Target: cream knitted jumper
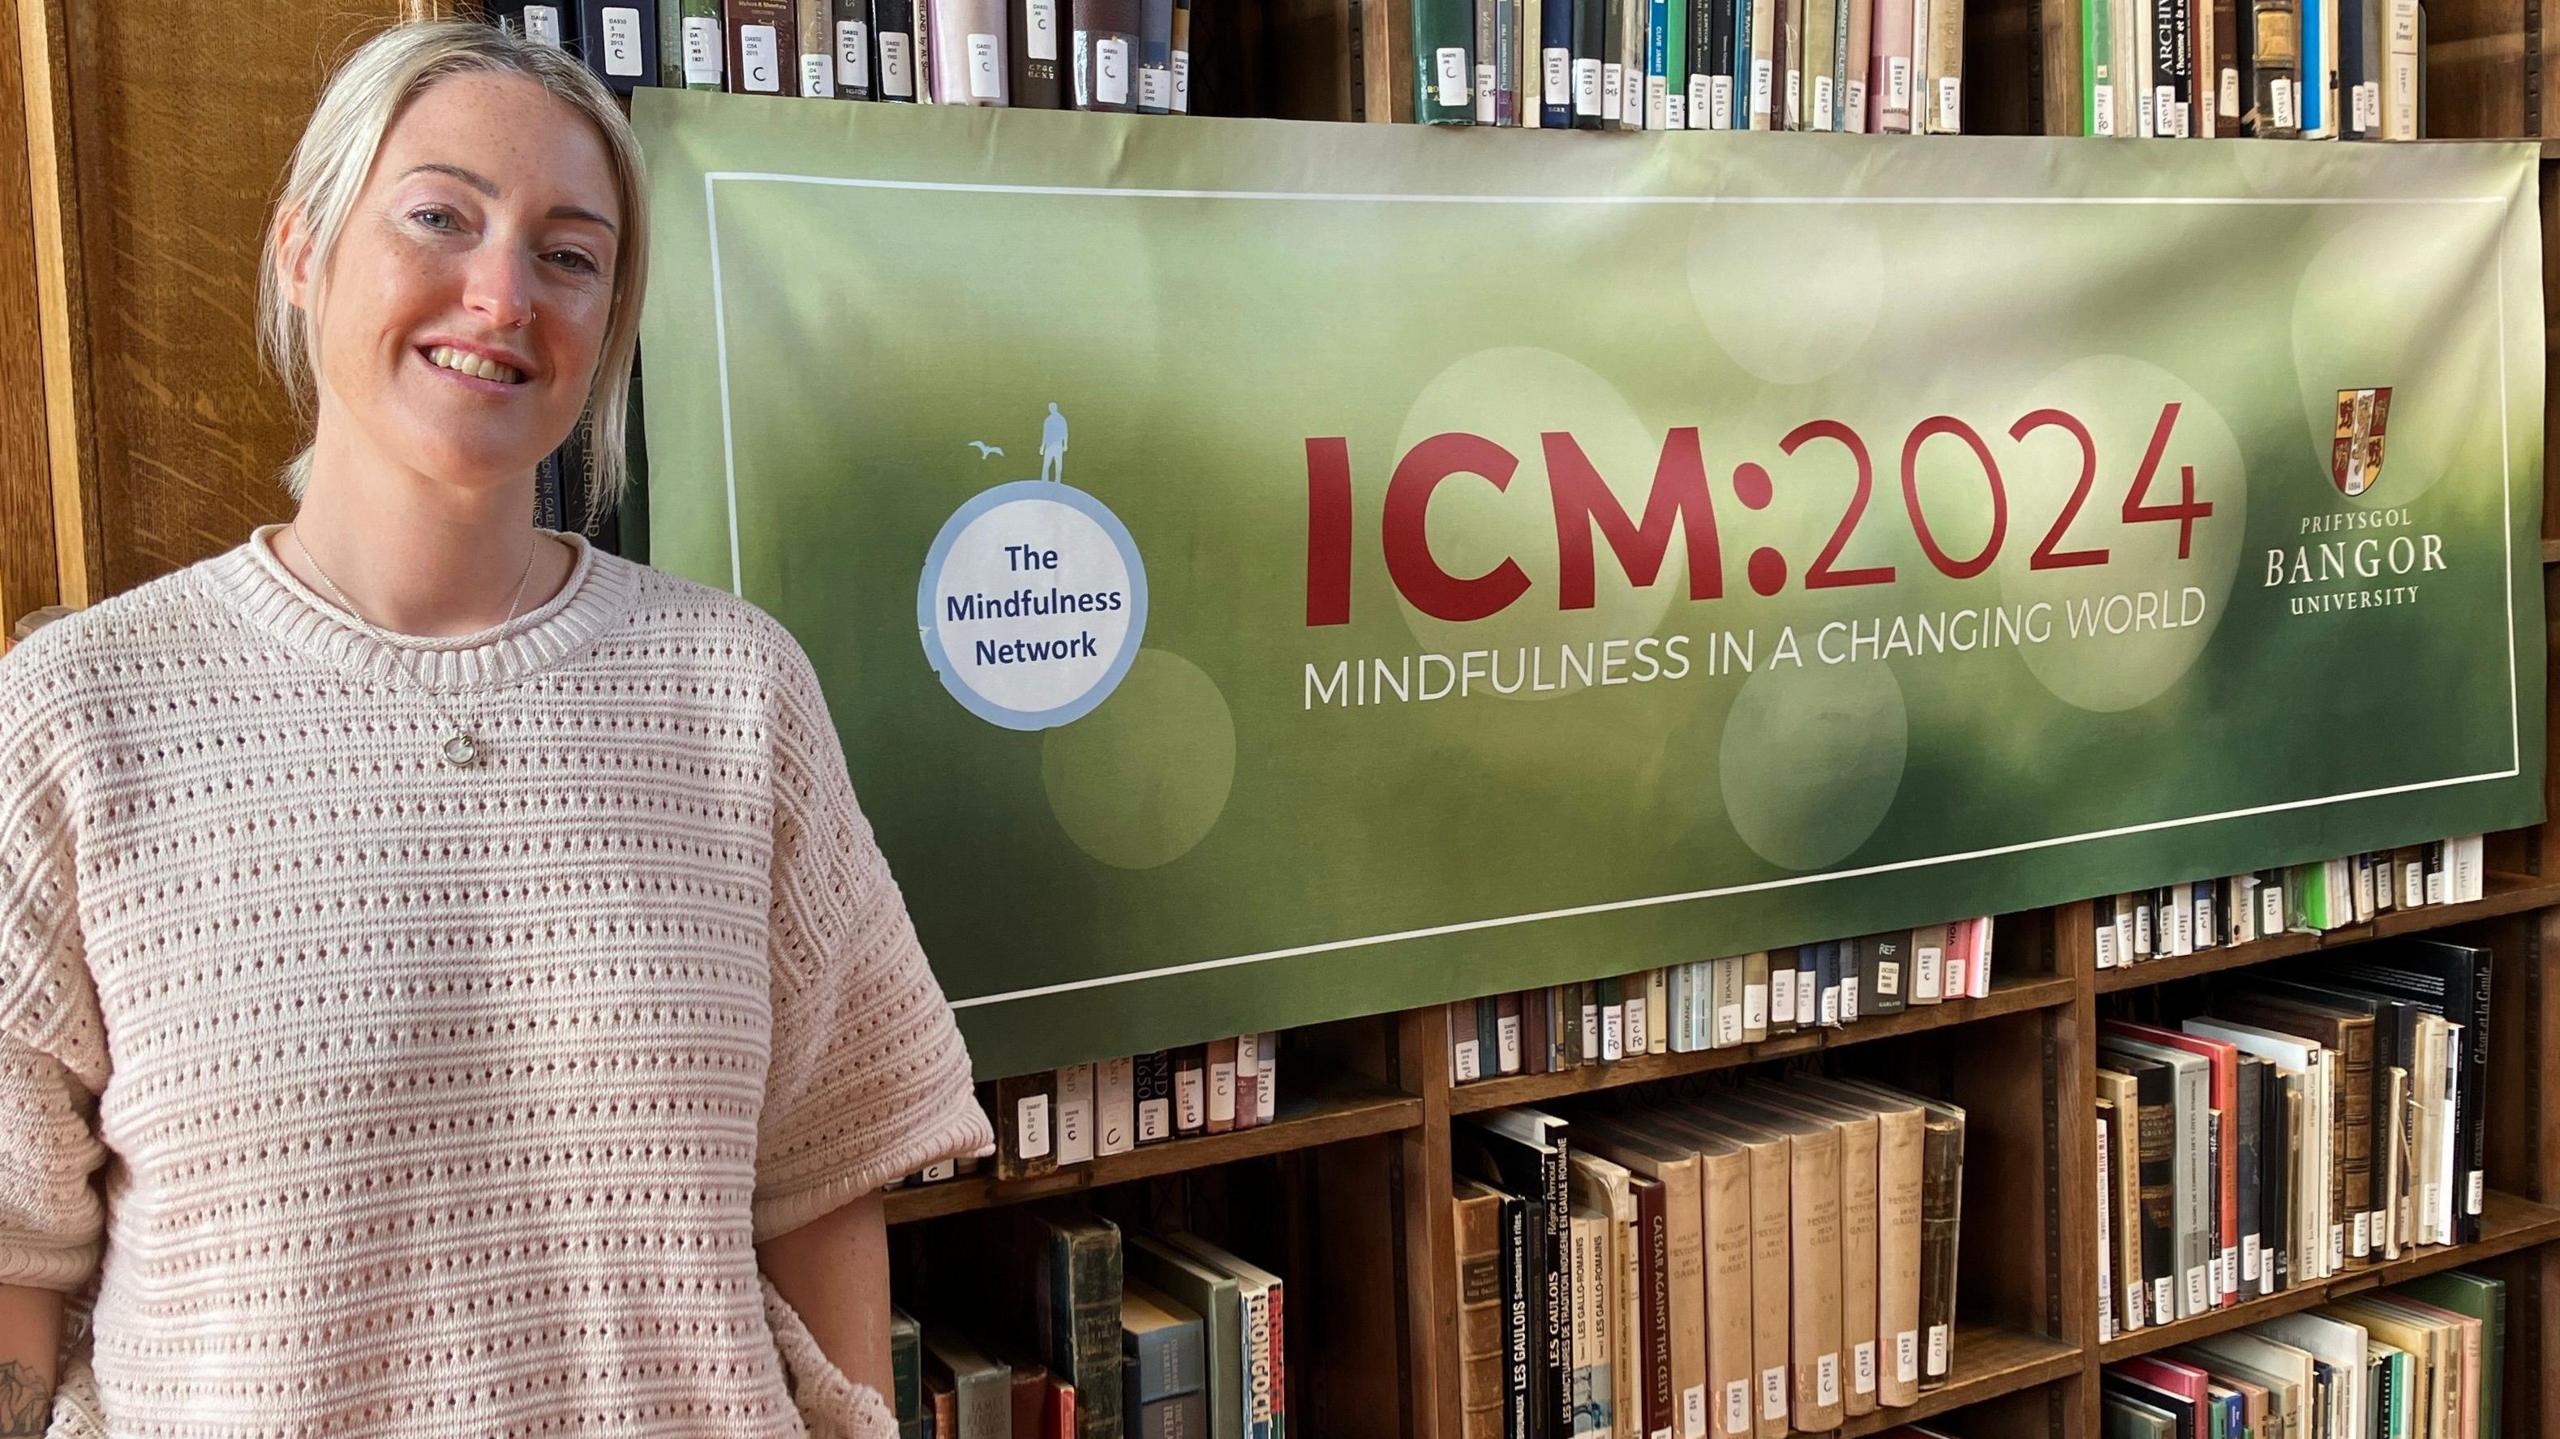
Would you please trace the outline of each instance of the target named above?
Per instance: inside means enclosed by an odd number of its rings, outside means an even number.
[[[0,1283],[94,1291],[93,1352],[69,1354],[52,1433],[148,1439],[176,1436],[895,1435],[880,1397],[834,1371],[759,1273],[754,1247],[930,1161],[989,1148],[963,1047],[853,792],[814,672],[784,629],[747,603],[584,546],[560,595],[502,632],[381,644],[296,582],[259,532],[249,544],[47,627],[0,662]],[[478,768],[442,765],[437,723],[395,666],[433,686],[482,740]]]

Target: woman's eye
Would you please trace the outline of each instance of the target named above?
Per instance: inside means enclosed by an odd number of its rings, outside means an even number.
[[[582,253],[572,250],[561,250],[552,252],[552,259],[563,267],[579,273],[588,274],[598,273],[599,268],[594,260]]]
[[[412,212],[411,217],[413,221],[428,229],[440,232],[450,232],[458,228],[458,221],[451,211],[438,207],[427,207]]]

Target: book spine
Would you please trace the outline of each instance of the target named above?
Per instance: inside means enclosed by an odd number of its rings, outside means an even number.
[[[1120,1439],[1123,1407],[1121,1320],[1122,1276],[1120,1238],[1117,1229],[1104,1225],[1054,1236],[1051,1245],[1051,1299],[1053,1314],[1063,1310],[1066,1348],[1051,1350],[1051,1367],[1076,1387],[1083,1401],[1078,1408],[1079,1439]]]
[[[1192,0],[1173,0],[1171,54],[1172,114],[1187,114],[1191,112],[1190,78]]]
[[[1235,1040],[1236,1064],[1233,1128],[1240,1130],[1256,1127],[1261,1121],[1261,1106],[1259,1091],[1263,1078],[1259,1057],[1262,1034],[1256,1032],[1237,1036]]]
[[[1147,114],[1171,114],[1172,105],[1172,46],[1173,0],[1140,0],[1139,43],[1137,66],[1137,111]],[[1462,55],[1459,74],[1460,87],[1459,102],[1463,111],[1468,105],[1467,93],[1472,74],[1467,60]],[[1456,0],[1460,36],[1468,34],[1466,0]]]
[[[1060,109],[1066,95],[1065,68],[1061,63],[1061,30],[1058,0],[1010,0],[1009,13],[1011,32],[1008,48],[1008,100],[1017,108]]]
[[[1175,1052],[1173,1063],[1174,1133],[1183,1137],[1199,1135],[1206,1131],[1208,1120],[1208,1072],[1207,1053],[1204,1046],[1192,1044]]]
[[[1928,134],[1962,134],[1962,103],[1965,8],[1958,0],[1939,0],[1928,5],[1928,69],[1930,89],[1925,99],[1930,119]]]
[[[835,0],[794,0],[795,42],[798,64],[795,81],[798,95],[803,98],[830,99],[837,97],[834,34]]]
[[[1675,1428],[1668,1222],[1665,1186],[1650,1182],[1637,1191],[1638,1224],[1641,1252],[1640,1324],[1643,1377],[1642,1432],[1646,1439],[1681,1432]]]
[[[1504,1296],[1503,1350],[1505,1358],[1503,1374],[1504,1432],[1506,1439],[1522,1439],[1535,1433],[1532,1345],[1534,1334],[1531,1268],[1534,1238],[1529,1231],[1530,1204],[1519,1197],[1506,1195],[1503,1200],[1502,1273]]]
[[[1127,1153],[1136,1143],[1135,1117],[1134,1064],[1129,1057],[1102,1060],[1095,1065],[1095,1146],[1098,1157]]]
[[[783,95],[798,67],[795,18],[789,0],[725,0],[727,83],[733,93]]]
[[[1159,1050],[1133,1057],[1132,1061],[1136,1144],[1143,1145],[1163,1142],[1174,1137],[1175,1069],[1173,1053],[1169,1050]]]
[[[997,1177],[1005,1181],[1053,1172],[1058,1164],[1054,1142],[1057,1078],[1055,1070],[1037,1074],[999,1079],[995,1086],[994,1112],[999,1141],[996,1168]]]
[[[1238,1047],[1236,1039],[1229,1037],[1209,1042],[1203,1047],[1206,1088],[1206,1105],[1202,1130],[1210,1134],[1231,1132],[1236,1126],[1238,1069]]]
[[[1138,6],[1128,0],[1070,0],[1073,109],[1125,113],[1135,111],[1134,73],[1138,43]]]
[[[914,0],[871,0],[872,41],[876,66],[874,93],[880,101],[912,104],[918,100],[918,72],[914,50]]]
[[[1055,1070],[1056,1108],[1056,1163],[1063,1166],[1090,1162],[1095,1156],[1095,1071],[1091,1064],[1079,1064]]]
[[[1964,1137],[1961,1114],[1931,1110],[1924,1139],[1921,1245],[1921,1291],[1922,1359],[1920,1387],[1925,1390],[1944,1386],[1952,1370]]]

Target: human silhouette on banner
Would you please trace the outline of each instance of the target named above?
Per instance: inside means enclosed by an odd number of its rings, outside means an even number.
[[[1068,444],[1067,424],[1056,403],[1051,401],[1043,428],[1040,452],[1042,463],[1040,478],[1045,481],[1063,482],[1063,456]]]

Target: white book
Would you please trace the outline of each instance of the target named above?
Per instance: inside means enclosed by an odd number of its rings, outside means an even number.
[[[2304,1075],[2303,1172],[2293,1177],[2292,1189],[2297,1201],[2297,1224],[2312,1241],[2292,1256],[2292,1279],[2297,1283],[2333,1273],[2330,1246],[2316,1242],[2318,1236],[2334,1233],[2329,1214],[2328,1150],[2334,1138],[2329,1111],[2328,1051],[2308,1039],[2244,1023],[2214,1018],[2189,1018],[2179,1025],[2184,1032],[2233,1044],[2238,1050],[2270,1060],[2281,1070]]]
[[[2111,1342],[2119,1334],[2114,1301],[2113,1254],[2115,1247],[2111,1208],[2113,1186],[2108,1124],[2102,1123],[2097,1126],[2098,1141],[2096,1151],[2099,1329],[2100,1343]]]
[[[1644,997],[1646,1025],[1645,1034],[1645,1053],[1658,1055],[1667,1052],[1669,1036],[1667,1028],[1667,970],[1660,968],[1645,971]]]
[[[2476,834],[2452,838],[2446,842],[2448,879],[2448,903],[2478,902],[2485,897],[2485,836]]]
[[[2265,1337],[2301,1348],[2336,1370],[2344,1390],[2340,1425],[2330,1431],[2332,1439],[2374,1439],[2370,1427],[2370,1406],[2367,1387],[2368,1331],[2359,1325],[2314,1314],[2298,1313],[2260,1320],[2255,1329]]]
[[[1942,928],[1935,926],[1927,926],[1912,931],[1909,942],[1913,960],[1913,977],[1909,1004],[1936,1004],[1943,1000],[1944,949]]]
[[[1055,1072],[1058,1093],[1056,1161],[1060,1166],[1087,1163],[1095,1157],[1095,1074],[1092,1064],[1079,1064],[1061,1068]]]
[[[1135,1147],[1133,1059],[1124,1057],[1100,1061],[1094,1066],[1095,1086],[1095,1155],[1105,1156],[1129,1152]]]
[[[1266,1031],[1261,1033],[1257,1048],[1258,1082],[1256,1097],[1256,1124],[1269,1124],[1276,1118],[1277,1031]]]
[[[1988,997],[1990,986],[1995,923],[1995,916],[1982,916],[1973,921],[1969,931],[1973,951],[1968,968],[1969,997],[1978,999]]]

